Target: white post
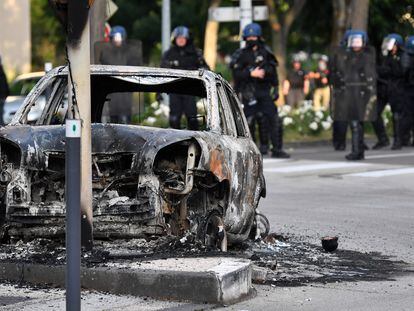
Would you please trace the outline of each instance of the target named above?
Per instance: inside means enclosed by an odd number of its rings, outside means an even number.
[[[171,39],[170,41],[171,29],[171,9],[170,0],[163,0],[162,5],[162,53],[166,52],[170,47]],[[167,105],[169,105],[169,96],[166,94],[162,94],[163,102]]]
[[[163,0],[162,5],[162,51],[163,53],[169,49],[170,45],[171,22],[171,13],[170,0]]]
[[[81,140],[81,204],[82,226],[82,245],[89,249],[92,248],[92,215],[92,182],[91,137],[91,114],[90,71],[90,32],[89,17],[83,30],[80,39],[72,44],[68,43],[68,52],[71,69],[71,74],[74,81],[69,81],[69,88],[71,89],[73,83],[79,110],[79,117],[82,123]],[[69,4],[69,20],[72,25],[76,25],[77,21],[77,13],[75,9],[76,5],[72,8],[72,1]],[[69,96],[70,103],[68,107],[72,107],[72,96]]]
[[[240,0],[240,33],[241,35],[244,28],[244,27],[253,21],[253,13],[252,0]],[[244,40],[240,40],[240,46],[241,48],[245,46],[245,44]]]

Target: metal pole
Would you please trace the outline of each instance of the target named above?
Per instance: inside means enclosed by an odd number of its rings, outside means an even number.
[[[162,5],[162,54],[170,48],[171,39],[170,41],[171,27],[171,11],[170,0],[163,0]],[[163,97],[163,102],[167,105],[169,105],[169,97],[167,94],[163,94],[162,99]]]
[[[253,21],[253,14],[252,1],[250,0],[240,0],[240,33],[241,35],[244,28],[244,27]],[[245,44],[244,40],[240,40],[240,46],[242,49],[245,45]]]
[[[71,74],[69,87],[74,89],[77,106],[79,110],[79,117],[82,121],[81,134],[81,227],[82,234],[81,239],[82,245],[87,249],[91,249],[93,244],[92,233],[92,170],[91,147],[91,114],[90,71],[90,37],[89,12],[88,1],[72,0],[68,2],[68,53],[69,57]],[[71,101],[69,108],[74,104]],[[69,96],[70,102],[73,96]]]
[[[170,45],[171,22],[171,13],[170,0],[163,0],[162,5],[162,51],[163,53],[169,49]]]
[[[66,170],[65,174],[66,178],[66,258],[67,262],[66,275],[66,310],[81,310],[80,287],[81,243],[81,229],[80,186],[80,172],[81,124],[80,120],[72,120],[66,119]]]

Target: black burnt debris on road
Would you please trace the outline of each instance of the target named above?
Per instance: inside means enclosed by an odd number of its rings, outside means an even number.
[[[265,277],[259,283],[282,287],[299,286],[316,283],[323,284],[337,282],[373,281],[392,280],[398,276],[414,272],[412,265],[375,252],[365,253],[349,250],[338,250],[331,253],[324,251],[322,247],[304,241],[299,237],[292,236],[288,238],[281,235],[272,234],[261,241],[249,241],[236,245],[231,246],[227,252],[222,252],[218,249],[210,246],[206,246],[190,235],[179,238],[175,236],[154,237],[153,239],[141,239],[96,241],[93,251],[82,252],[82,264],[87,267],[115,267],[119,264],[126,268],[129,263],[136,265],[142,262],[157,259],[196,257],[230,256],[250,259],[254,265],[265,272]],[[30,242],[24,243],[20,241],[15,244],[0,244],[0,262],[29,263],[52,265],[62,265],[66,262],[64,245],[56,240],[42,239],[36,239]]]

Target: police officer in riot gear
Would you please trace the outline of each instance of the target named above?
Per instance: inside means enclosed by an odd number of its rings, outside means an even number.
[[[110,65],[122,65],[137,66],[142,65],[142,60],[141,49],[128,41],[127,40],[127,33],[124,27],[119,25],[112,28],[110,34],[110,42],[99,46],[99,50],[95,49],[96,61],[101,64]],[[104,116],[109,114],[110,122],[113,123],[129,124],[131,122],[132,108],[132,103],[133,101],[132,94],[127,92],[123,93],[115,93],[109,95],[109,109],[105,105],[103,113]]]
[[[278,63],[274,55],[264,43],[262,39],[262,31],[260,25],[256,23],[249,23],[243,30],[242,35],[246,43],[245,47],[236,51],[233,55],[230,65],[235,83],[235,89],[240,97],[244,107],[244,112],[248,121],[251,134],[254,139],[255,135],[255,129],[256,121],[259,127],[260,147],[262,154],[268,154],[269,135],[273,147],[272,152],[272,157],[279,158],[288,158],[291,156],[283,151],[283,125],[278,115],[278,110],[274,103],[278,96],[278,77],[276,69]]]
[[[381,49],[382,53],[379,64],[377,68],[378,78],[378,96],[377,115],[378,119],[372,123],[378,139],[378,143],[372,148],[377,149],[387,146],[389,144],[387,135],[384,126],[381,115],[387,103],[391,105],[393,116],[393,134],[394,138],[392,148],[394,150],[402,149],[401,130],[402,113],[405,99],[404,96],[404,74],[401,60],[402,52],[401,48],[404,43],[403,38],[397,34],[389,34],[384,38]]]
[[[410,143],[410,139],[412,138],[412,134],[414,126],[414,36],[409,36],[406,40],[404,52],[402,56],[402,63],[404,74],[404,93],[406,99],[404,103],[402,117],[402,126],[401,130],[402,134],[402,145],[407,147]],[[412,143],[414,146],[414,137]]]
[[[194,46],[189,29],[184,26],[178,26],[173,31],[171,37],[172,43],[172,47],[163,54],[160,67],[189,70],[195,70],[201,68],[209,69],[203,57],[202,51]],[[171,127],[174,128],[179,129],[182,114],[185,114],[187,119],[188,129],[193,130],[198,130],[197,111],[196,102],[194,96],[177,94],[170,94],[170,111],[169,122]]]
[[[348,121],[351,128],[352,138],[352,152],[345,157],[349,160],[360,160],[364,159],[363,121],[373,121],[377,117],[376,112],[376,81],[375,52],[371,47],[367,46],[367,34],[363,31],[352,30],[348,35],[346,48],[340,48],[334,55],[335,62],[332,82],[333,86],[332,91],[333,92],[331,110],[334,120],[339,121]]]

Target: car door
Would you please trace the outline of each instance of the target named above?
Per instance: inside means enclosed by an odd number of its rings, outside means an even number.
[[[231,227],[231,231],[240,234],[248,234],[253,218],[255,206],[256,188],[258,176],[256,166],[261,161],[259,152],[250,138],[245,121],[234,93],[231,91],[230,87],[221,82],[217,84],[217,89],[219,100],[219,105],[222,105],[222,112],[229,131],[223,138],[226,143],[225,149],[229,152],[228,157],[230,164],[230,169],[232,178],[229,205],[229,207],[226,212],[226,224]],[[256,153],[260,159],[255,158]]]

